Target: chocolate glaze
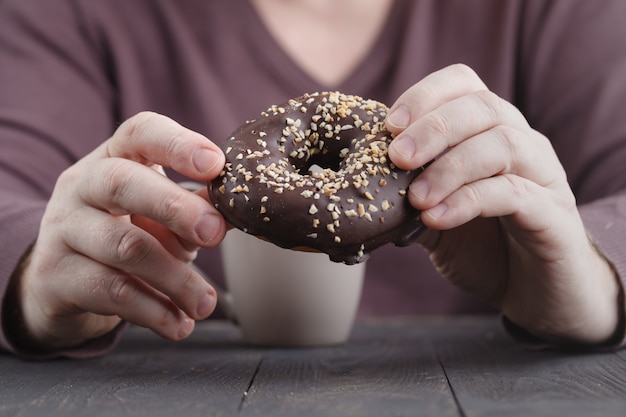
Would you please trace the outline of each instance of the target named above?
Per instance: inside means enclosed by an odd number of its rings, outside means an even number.
[[[414,242],[424,228],[419,217],[420,212],[409,205],[406,194],[409,184],[423,169],[408,171],[397,169],[387,158],[387,147],[394,136],[383,126],[388,107],[378,102],[336,92],[308,94],[271,107],[255,120],[247,122],[236,130],[223,146],[227,162],[220,176],[208,184],[209,194],[214,205],[233,226],[284,248],[324,252],[334,261],[352,264],[366,261],[371,251],[387,243],[405,246]]]

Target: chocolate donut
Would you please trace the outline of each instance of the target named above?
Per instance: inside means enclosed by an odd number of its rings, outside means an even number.
[[[214,205],[229,223],[245,232],[264,239],[284,248],[327,253],[332,261],[353,264],[365,261],[373,250],[387,243],[403,246],[413,243],[424,227],[419,218],[419,211],[410,206],[406,194],[409,184],[423,170],[403,171],[394,166],[387,157],[387,148],[393,137],[383,123],[389,108],[379,102],[337,92],[325,92],[305,95],[271,107],[255,120],[247,122],[236,130],[223,146],[227,162],[219,177],[208,183],[209,195]]]

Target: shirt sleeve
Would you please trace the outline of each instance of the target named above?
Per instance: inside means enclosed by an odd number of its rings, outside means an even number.
[[[621,312],[621,325],[612,344],[603,348],[624,347],[626,330],[623,291],[626,285],[626,161],[626,118],[624,112],[626,97],[626,2],[611,0],[598,7],[586,1],[546,2],[528,2],[521,26],[523,34],[520,38],[518,104],[533,127],[549,138],[567,173],[569,182],[577,199],[579,211],[590,238],[616,271],[622,285],[621,299],[615,303]],[[538,346],[545,345],[505,320],[505,327],[518,340]]]
[[[0,2],[0,121],[0,252],[0,316],[2,324],[0,331],[0,349],[22,356],[33,356],[21,351],[10,343],[5,325],[11,318],[4,307],[9,280],[23,254],[36,240],[41,219],[56,179],[62,171],[110,135],[114,120],[112,102],[112,90],[105,69],[97,59],[100,54],[92,33],[84,28],[76,1],[33,1],[7,0]],[[72,351],[58,352],[62,356],[82,357],[97,355],[111,349],[119,336],[119,329],[111,334]]]

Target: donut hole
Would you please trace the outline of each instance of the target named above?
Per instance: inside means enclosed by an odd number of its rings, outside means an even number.
[[[337,172],[340,168],[341,164],[344,159],[340,158],[335,158],[323,157],[316,155],[308,159],[305,165],[298,171],[302,175],[319,174],[323,173],[327,169]]]

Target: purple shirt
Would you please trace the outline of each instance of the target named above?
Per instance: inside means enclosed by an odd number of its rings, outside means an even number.
[[[43,210],[59,173],[110,136],[121,121],[145,109],[162,113],[220,143],[243,121],[254,118],[270,105],[305,93],[329,89],[310,78],[277,44],[247,1],[163,0],[5,0],[0,3],[0,252],[0,294],[4,294],[8,279],[27,247],[35,240]],[[587,1],[419,0],[397,0],[389,15],[387,24],[368,55],[349,78],[334,89],[392,104],[400,94],[427,74],[459,61],[473,67],[493,92],[517,105],[533,127],[549,137],[566,170],[590,235],[624,280],[626,273],[626,122],[623,111],[626,104],[626,1],[606,0],[600,5]],[[493,311],[441,279],[420,247],[398,248],[388,245],[374,252],[368,264],[360,315],[475,313]],[[218,249],[202,251],[198,264],[217,281],[223,281]],[[0,348],[13,350],[1,331]]]

